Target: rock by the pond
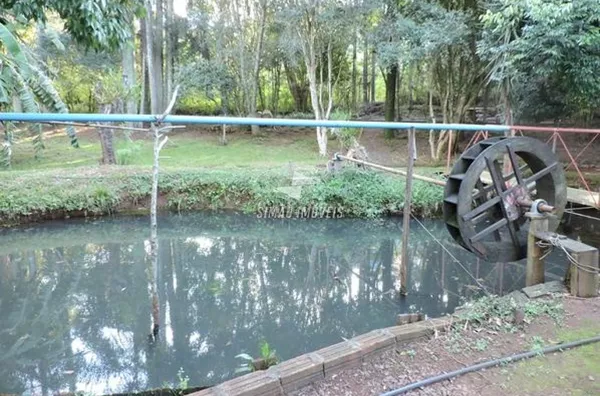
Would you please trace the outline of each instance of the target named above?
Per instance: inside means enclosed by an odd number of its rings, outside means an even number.
[[[523,288],[522,291],[528,298],[533,299],[545,296],[548,296],[555,293],[563,293],[567,291],[563,283],[559,281],[552,281],[545,283],[536,285]]]

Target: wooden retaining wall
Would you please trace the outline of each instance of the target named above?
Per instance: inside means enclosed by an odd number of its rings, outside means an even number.
[[[344,369],[358,366],[366,359],[377,353],[420,339],[429,337],[448,328],[457,319],[450,317],[432,319],[404,325],[375,330],[348,340],[280,363],[264,371],[258,371],[238,377],[211,388],[190,394],[194,396],[279,396],[326,378]]]

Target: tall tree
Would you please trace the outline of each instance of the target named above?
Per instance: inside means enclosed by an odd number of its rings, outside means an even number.
[[[348,22],[344,20],[347,4],[335,0],[327,1],[313,0],[309,1],[297,0],[286,0],[287,9],[280,14],[287,28],[288,38],[295,41],[297,46],[288,52],[300,52],[306,67],[309,85],[311,105],[316,120],[329,119],[333,108],[334,90],[339,74],[334,74],[334,47],[342,47],[344,53],[349,44],[346,40],[349,29]],[[327,156],[327,127],[317,127],[316,132],[320,156]],[[292,46],[293,42],[291,40],[287,45]]]
[[[600,4],[595,0],[563,1],[554,0],[543,2],[493,0],[488,3],[488,9],[481,19],[483,23],[483,35],[478,44],[478,52],[488,64],[488,80],[499,90],[507,115],[514,108],[517,117],[522,119],[539,120],[550,117],[558,121],[561,117],[582,116],[589,121],[600,104],[600,78],[596,71],[600,66],[599,46]]]

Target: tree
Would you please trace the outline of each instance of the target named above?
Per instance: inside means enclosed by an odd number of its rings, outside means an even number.
[[[517,117],[538,120],[551,116],[556,122],[562,117],[577,115],[585,117],[589,121],[594,111],[600,107],[600,77],[597,72],[600,67],[600,4],[595,0],[565,1],[553,0],[544,2],[536,1],[520,1],[494,0],[489,3],[487,12],[481,17],[484,29],[482,38],[478,44],[478,51],[488,63],[489,81],[500,89],[507,113],[513,105]]]
[[[57,112],[68,112],[67,108],[51,81],[46,74],[33,51],[29,50],[18,34],[35,23],[45,24],[47,17],[47,11],[54,11],[63,19],[65,30],[79,43],[96,50],[112,49],[119,46],[131,36],[130,24],[132,16],[139,10],[135,0],[106,0],[101,8],[98,3],[84,0],[52,0],[44,2],[0,0],[0,66],[3,76],[0,80],[0,106],[9,107],[28,112],[38,112],[42,107]],[[10,163],[12,133],[10,126],[5,129],[5,140],[3,147],[5,162]],[[31,125],[37,136],[34,140],[37,150],[43,148],[41,125]],[[74,128],[68,126],[67,130],[73,146],[78,146]],[[56,38],[53,43],[61,43]]]
[[[348,46],[347,38],[349,29],[348,21],[344,19],[348,6],[344,2],[332,0],[328,1],[320,1],[286,0],[286,10],[281,12],[280,16],[287,29],[287,48],[290,55],[301,54],[307,73],[312,109],[316,120],[329,119],[333,108],[334,94],[334,88],[338,80],[339,72],[334,74],[334,47],[343,48],[343,54]],[[317,127],[316,132],[320,156],[327,156],[327,127]]]
[[[449,10],[436,3],[406,2],[393,11],[383,10],[389,13],[383,17],[375,30],[378,58],[383,69],[387,70],[386,97],[386,116],[393,121],[396,84],[399,70],[404,70],[406,65],[423,65],[422,69],[429,87],[430,106],[432,122],[436,122],[433,112],[433,97],[442,105],[443,122],[460,122],[467,108],[476,98],[480,86],[474,83],[479,81],[476,77],[481,73],[466,66],[470,48],[468,44],[471,32],[465,12],[458,10]],[[431,131],[429,142],[433,159],[438,159],[451,131],[442,131],[436,139],[435,132]],[[473,81],[468,79],[472,72]]]

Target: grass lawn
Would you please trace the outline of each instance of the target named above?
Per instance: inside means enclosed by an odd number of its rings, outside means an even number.
[[[530,360],[524,361],[511,368],[504,369],[504,373],[508,378],[509,387],[514,394],[541,394],[549,390],[559,390],[565,395],[600,395],[600,343],[595,343],[555,354],[548,355]],[[600,324],[589,321],[580,328],[559,330],[557,334],[558,339],[569,342],[600,335]]]
[[[161,165],[166,168],[197,167],[217,167],[221,168],[240,167],[261,168],[291,162],[304,165],[314,165],[326,162],[318,154],[316,140],[313,136],[302,135],[253,137],[248,135],[238,134],[230,138],[229,144],[225,146],[219,144],[216,135],[209,136],[205,135],[194,136],[188,133],[180,134],[175,133],[161,152]],[[25,170],[63,168],[97,165],[101,154],[99,141],[93,136],[79,136],[80,148],[71,147],[66,136],[57,135],[44,140],[46,149],[36,158],[33,146],[30,142],[20,142],[13,147],[12,170]],[[116,153],[119,161],[124,165],[152,166],[152,140],[136,140],[132,143],[120,137],[116,142]]]

